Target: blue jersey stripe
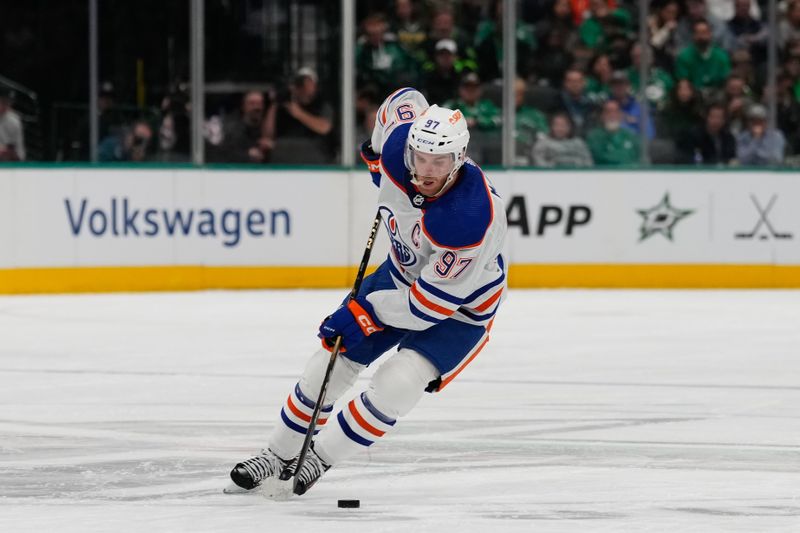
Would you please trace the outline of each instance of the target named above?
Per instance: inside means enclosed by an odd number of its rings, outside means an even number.
[[[367,447],[374,443],[374,441],[367,440],[356,433],[350,428],[342,412],[340,411],[337,416],[339,424],[346,436],[355,442],[362,445]]]
[[[417,279],[418,285],[428,292],[441,299],[453,304],[458,305],[462,303],[463,299],[452,295],[442,290],[427,282],[421,277]]]
[[[300,425],[292,421],[286,414],[284,408],[281,411],[281,418],[287,427],[303,435],[307,434],[307,427],[300,426]],[[316,435],[320,430],[315,428],[314,434]]]
[[[395,425],[396,420],[389,417],[385,415],[375,407],[367,397],[366,392],[362,392],[360,396],[363,403],[373,416],[374,416],[379,420],[384,423],[391,426]]]
[[[478,298],[493,288],[502,283],[505,279],[505,273],[501,271],[501,274],[498,278],[491,282],[481,287],[472,293],[464,299],[463,303],[466,304],[470,303]]]
[[[482,322],[490,320],[496,313],[497,307],[491,312],[483,315],[478,315],[470,312],[462,308],[458,312],[471,319],[477,322]]]
[[[299,381],[295,387],[295,395],[304,405],[310,409],[314,409],[317,403],[304,395],[299,386]],[[330,413],[333,409],[333,404],[321,407],[321,412],[325,412]]]
[[[410,91],[414,91],[417,89],[411,88],[410,87],[401,90],[391,98],[390,103],[398,98],[402,95]]]
[[[400,271],[396,268],[391,258],[388,258],[387,261],[389,268],[391,274],[399,281],[403,284],[410,287],[411,283],[407,281]]]
[[[409,306],[411,313],[421,319],[434,324],[437,324],[441,322],[441,319],[436,318],[429,315],[421,311],[409,301]]]

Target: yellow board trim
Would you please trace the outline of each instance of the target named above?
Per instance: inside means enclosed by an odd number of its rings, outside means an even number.
[[[0,294],[67,293],[200,290],[209,289],[322,288],[345,288],[351,285],[356,273],[356,267],[311,267],[305,266],[255,267],[153,266],[140,267],[32,268],[0,269]],[[536,264],[510,266],[509,285],[517,288],[800,288],[800,266],[696,264],[653,265],[611,264]]]
[[[509,275],[509,286],[514,287],[557,288],[562,287],[587,288],[800,288],[800,266],[705,264],[592,264],[532,265],[511,265]]]

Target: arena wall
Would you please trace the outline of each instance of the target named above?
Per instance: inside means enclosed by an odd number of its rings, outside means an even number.
[[[365,172],[303,169],[260,171],[245,170],[96,168],[19,168],[0,170],[0,293],[78,292],[239,288],[293,288],[348,287],[352,281],[374,213],[376,191]],[[800,176],[784,172],[611,171],[495,171],[489,173],[507,203],[510,228],[507,249],[510,284],[515,287],[800,287]],[[382,235],[373,254],[373,263],[381,262],[388,250],[387,239]]]

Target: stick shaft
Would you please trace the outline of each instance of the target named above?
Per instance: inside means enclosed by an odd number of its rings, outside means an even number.
[[[342,338],[340,335],[336,339],[323,380],[318,398],[316,402],[300,453],[295,471],[294,487],[296,487],[298,482],[297,474],[301,471],[310,446],[325,397],[330,379],[336,360],[341,348]],[[371,230],[354,283],[349,298],[352,299],[356,297],[361,286],[378,230],[380,226],[381,215],[379,210],[375,216]]]

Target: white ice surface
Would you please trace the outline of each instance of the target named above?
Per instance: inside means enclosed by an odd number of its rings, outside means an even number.
[[[388,437],[352,460],[333,468],[306,496],[280,504],[255,495],[222,495],[230,467],[262,446],[307,357],[316,349],[315,328],[344,291],[282,291],[28,297],[0,297],[0,532],[70,532],[187,531],[353,532],[648,531],[690,532],[729,531],[800,531],[800,291],[524,291],[516,290],[503,305],[487,348],[441,395],[429,395]],[[361,509],[337,509],[339,498],[361,499]]]

